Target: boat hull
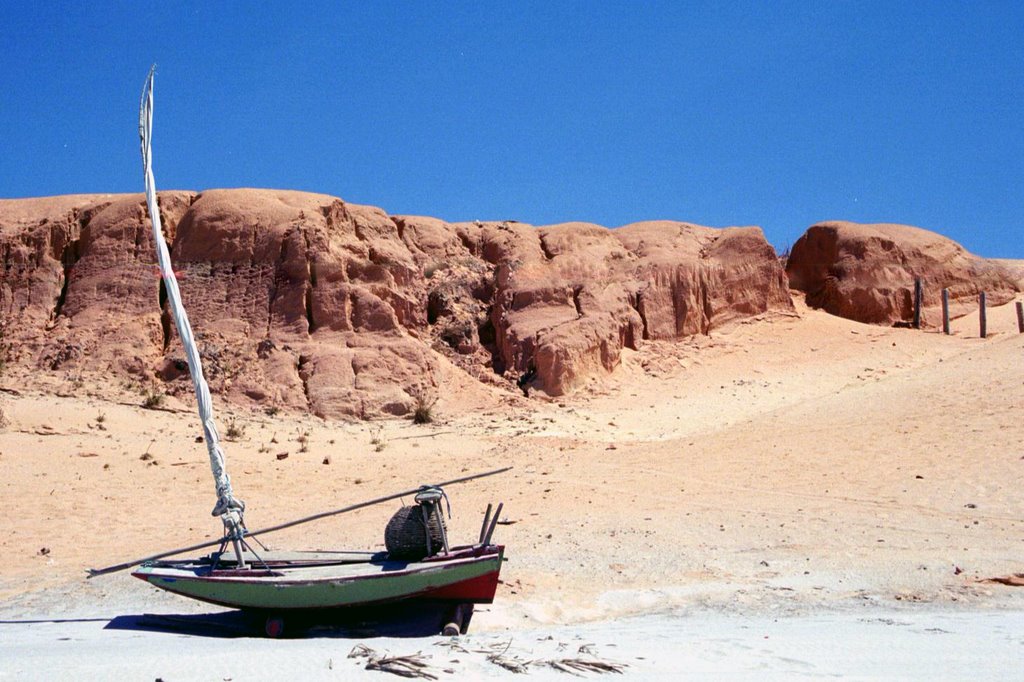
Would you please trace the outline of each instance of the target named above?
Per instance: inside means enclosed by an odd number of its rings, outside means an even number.
[[[232,608],[275,611],[340,609],[412,599],[425,599],[465,603],[492,603],[497,586],[504,548],[500,546],[463,548],[448,555],[410,563],[389,560],[379,555],[364,560],[339,563],[268,563],[266,567],[238,570],[233,567],[212,571],[212,565],[193,562],[170,562],[140,567],[132,575],[162,589],[191,598]]]

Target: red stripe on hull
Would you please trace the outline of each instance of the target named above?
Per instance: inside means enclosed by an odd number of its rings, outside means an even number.
[[[471,603],[481,603],[488,604],[493,602],[499,579],[499,570],[495,571],[467,580],[442,587],[416,596],[420,598],[439,599]]]

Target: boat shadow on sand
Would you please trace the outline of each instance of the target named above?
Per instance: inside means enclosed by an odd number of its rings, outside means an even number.
[[[408,638],[438,636],[451,609],[450,603],[420,602],[330,611],[293,612],[284,614],[284,637],[309,637],[361,639],[381,637]],[[116,616],[103,629],[175,634],[217,638],[265,637],[266,613],[233,610],[196,614],[158,614],[148,613]]]

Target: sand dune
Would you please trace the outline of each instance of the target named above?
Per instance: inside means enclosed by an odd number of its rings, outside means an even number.
[[[456,536],[473,536],[487,501],[505,501],[508,524],[498,528],[511,556],[498,604],[476,626],[493,628],[520,622],[573,622],[697,602],[744,609],[773,602],[794,608],[856,600],[999,601],[1013,594],[1012,588],[981,586],[973,579],[1022,570],[1017,550],[1024,504],[1017,485],[1024,449],[1024,427],[1015,416],[1024,403],[1019,367],[1024,335],[1017,335],[1012,304],[989,312],[990,339],[980,340],[970,316],[957,321],[954,335],[864,326],[801,307],[794,313],[761,318],[685,344],[650,344],[626,356],[622,370],[569,398],[528,403],[506,395],[446,394],[436,407],[440,422],[422,428],[399,420],[355,425],[237,411],[220,415],[245,433],[226,448],[235,486],[249,505],[249,526],[258,527],[459,473],[513,463],[511,474],[454,489]],[[10,423],[0,437],[0,479],[6,508],[1,546],[6,558],[0,589],[6,599],[60,585],[79,586],[84,569],[215,536],[220,530],[209,514],[213,498],[203,447],[192,440],[198,428],[188,405],[170,405],[171,411],[143,410],[129,394],[113,400],[84,385],[65,397],[18,391],[18,377],[4,376],[3,409]],[[292,547],[379,546],[391,506],[361,512],[273,537],[274,545]],[[94,580],[88,591],[117,592],[128,578]],[[309,433],[306,453],[298,438]]]
[[[442,386],[436,423],[425,427],[397,420],[352,425],[226,409],[219,418],[243,433],[225,447],[236,490],[249,506],[248,523],[258,527],[456,475],[512,463],[511,473],[452,489],[454,538],[474,536],[487,501],[506,502],[498,537],[510,556],[495,605],[478,609],[472,642],[604,640],[601,654],[630,661],[644,677],[723,668],[707,657],[710,627],[736,675],[788,676],[804,669],[859,675],[887,671],[912,677],[931,669],[914,664],[915,652],[948,651],[922,634],[935,622],[986,650],[984,611],[1024,609],[1024,590],[981,579],[1024,572],[1019,549],[1024,505],[1019,483],[1024,460],[1024,382],[1018,369],[1024,348],[1012,304],[989,310],[989,339],[978,339],[976,314],[955,321],[953,335],[862,325],[808,309],[797,296],[796,312],[766,315],[684,343],[647,343],[641,351],[626,351],[619,372],[590,382],[570,398],[528,400],[503,392]],[[129,638],[138,653],[130,671],[202,679],[205,671],[174,667],[162,652],[166,635],[118,634],[100,628],[109,618],[146,612],[201,613],[211,609],[152,589],[124,574],[85,581],[84,570],[218,535],[207,461],[191,405],[170,401],[163,410],[143,410],[138,394],[111,392],[110,386],[53,387],[63,395],[23,391],[14,369],[3,377],[2,407],[9,423],[0,435],[0,488],[4,501],[0,590],[4,640],[22,652],[0,670],[30,679],[34,656],[53,635],[81,640],[56,658],[100,680],[110,670],[129,671],[113,643]],[[395,506],[387,504],[266,538],[275,548],[381,547],[384,524]],[[211,658],[225,675],[262,671],[284,659],[300,667],[318,661],[312,678],[331,676],[350,646],[327,639],[301,650],[231,645],[257,667],[239,669],[225,656]],[[842,646],[810,635],[836,629],[861,643],[886,640],[905,654],[872,669],[869,658],[806,655]],[[964,654],[944,671],[962,679],[979,669],[1000,675],[999,659]],[[748,627],[764,628],[782,615],[776,648],[754,655]],[[465,654],[459,671],[494,675],[483,654]],[[895,610],[921,627],[871,629]],[[672,656],[650,642],[677,636],[684,647]],[[203,638],[175,639],[197,655],[213,646]],[[384,640],[376,645],[407,654],[424,646]],[[26,624],[26,620],[91,617],[79,624]],[[666,620],[622,621],[653,614]]]

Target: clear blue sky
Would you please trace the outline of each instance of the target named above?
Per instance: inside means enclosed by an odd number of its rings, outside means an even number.
[[[0,195],[6,198],[70,193],[142,191],[136,127],[139,92],[150,63],[157,63],[154,146],[156,181],[160,188],[271,187],[320,191],[397,213],[433,215],[449,220],[514,219],[538,225],[576,219],[614,226],[645,219],[677,219],[715,226],[757,224],[782,249],[814,222],[827,219],[904,222],[940,231],[982,255],[1024,258],[1024,3],[1018,2],[610,2],[474,2],[247,3],[44,3],[4,1],[0,7]]]

